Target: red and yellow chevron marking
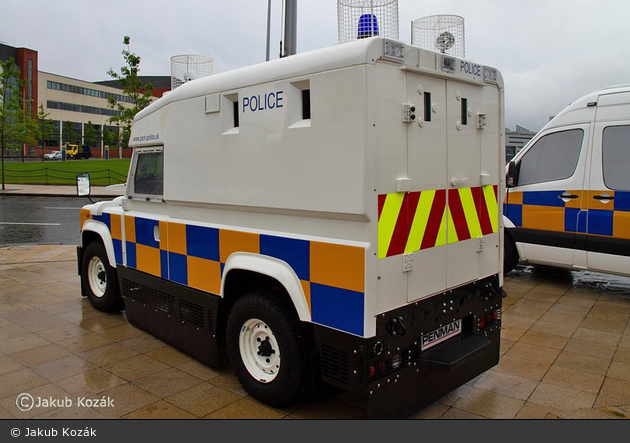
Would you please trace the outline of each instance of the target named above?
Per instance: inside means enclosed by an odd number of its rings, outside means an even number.
[[[433,190],[379,195],[378,200],[379,219],[378,224],[378,259],[440,246],[486,235],[497,232],[498,220],[497,186],[485,186],[481,187],[444,190]]]

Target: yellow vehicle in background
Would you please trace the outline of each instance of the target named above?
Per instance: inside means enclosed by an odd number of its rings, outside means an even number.
[[[66,159],[79,159],[81,158],[88,159],[92,156],[90,148],[86,145],[78,146],[80,145],[66,143],[64,146],[66,151]]]

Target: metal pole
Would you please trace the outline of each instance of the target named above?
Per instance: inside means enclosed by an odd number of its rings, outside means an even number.
[[[267,32],[266,53],[266,61],[270,61],[270,49],[271,27],[271,0],[268,0],[268,4],[267,23]]]
[[[285,24],[284,47],[284,56],[296,55],[297,51],[297,0],[286,0],[285,13]]]
[[[5,188],[5,174],[4,143],[4,129],[2,132],[2,136],[0,140],[0,153],[1,157],[2,173],[2,189],[4,192]]]
[[[0,144],[0,150],[2,170],[2,190],[5,191],[5,159],[4,155],[5,143],[5,126],[4,123],[1,131]],[[6,95],[6,86],[4,83],[2,89],[3,93],[3,97],[1,105],[3,110],[5,109]]]

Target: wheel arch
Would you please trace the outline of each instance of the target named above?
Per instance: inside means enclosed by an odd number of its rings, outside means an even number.
[[[505,229],[511,229],[516,227],[514,224],[507,216],[503,215],[503,220]]]
[[[301,282],[289,264],[281,260],[272,257],[247,253],[234,253],[228,258],[223,271],[223,277],[221,285],[221,295],[227,306],[231,306],[239,297],[255,290],[266,289],[275,290],[280,286],[284,291],[301,322],[311,322],[310,305]]]
[[[81,245],[84,249],[91,241],[100,241],[105,248],[110,266],[114,268],[116,267],[116,263],[113,242],[109,229],[104,223],[94,220],[88,220],[84,222],[81,234]]]

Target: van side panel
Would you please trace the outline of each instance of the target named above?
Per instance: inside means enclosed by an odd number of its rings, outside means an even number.
[[[250,232],[187,223],[183,221],[168,222],[127,215],[125,221],[130,231],[125,241],[128,254],[127,268],[134,269],[193,289],[220,296],[224,266],[234,252],[248,252],[278,259],[297,275],[310,311],[310,319],[315,323],[360,336],[364,334],[365,247],[354,246]],[[156,228],[161,231],[160,241],[156,241],[153,235]]]
[[[245,87],[235,91],[211,91],[222,95],[222,112],[204,113],[205,97],[199,97],[173,103],[163,110],[164,129],[161,138],[165,146],[165,199],[170,202],[209,203],[222,205],[318,212],[364,216],[367,212],[365,195],[366,169],[366,66],[357,66],[300,78]],[[303,120],[299,88],[310,88],[311,119]],[[232,115],[231,100],[237,100],[238,125],[228,116],[229,129],[224,126],[226,114]],[[184,127],[195,128],[195,131],[180,131]],[[195,177],[194,183],[180,178]]]

